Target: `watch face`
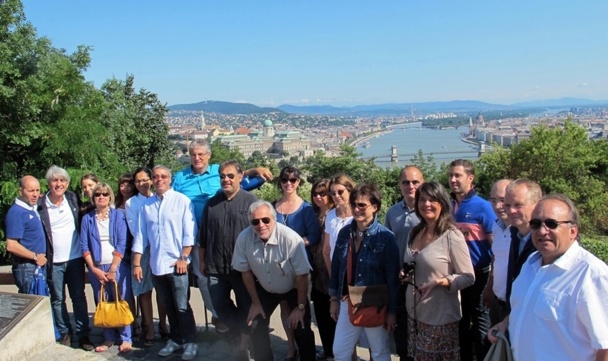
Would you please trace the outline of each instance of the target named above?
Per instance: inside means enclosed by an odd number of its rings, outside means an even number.
[[[301,310],[305,309],[305,305],[304,304],[300,304],[299,303],[298,308]]]

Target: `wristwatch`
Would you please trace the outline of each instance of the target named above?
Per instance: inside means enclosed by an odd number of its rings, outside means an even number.
[[[184,261],[188,261],[189,259],[189,257],[185,255],[181,255],[179,258],[179,260]]]
[[[305,310],[305,304],[298,304],[298,309],[303,310]]]

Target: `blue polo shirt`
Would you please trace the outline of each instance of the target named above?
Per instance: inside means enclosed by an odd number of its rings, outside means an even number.
[[[473,188],[463,199],[459,205],[454,199],[452,202],[456,225],[464,235],[467,244],[469,248],[471,258],[474,268],[479,269],[490,266],[492,258],[491,244],[487,237],[492,234],[492,230],[496,217],[490,203],[476,194]]]
[[[191,200],[194,205],[195,211],[195,218],[197,223],[201,220],[204,208],[209,199],[215,195],[221,188],[219,173],[219,164],[208,164],[206,171],[200,174],[195,174],[190,166],[176,173],[173,177],[172,188],[176,191],[185,195]]]
[[[16,198],[15,202],[8,211],[6,217],[6,238],[16,240],[27,249],[35,253],[42,254],[46,254],[46,242],[42,224],[38,214],[33,207]]]

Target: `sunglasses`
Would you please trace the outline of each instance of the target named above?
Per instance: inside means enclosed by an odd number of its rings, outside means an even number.
[[[330,191],[330,195],[333,197],[337,195],[338,195],[342,196],[346,190],[347,189],[341,189],[337,191]]]
[[[285,184],[289,182],[289,183],[294,184],[298,181],[300,180],[296,178],[282,178],[281,181],[281,183]]]
[[[572,221],[571,220],[563,221],[558,221],[554,219],[549,218],[544,220],[537,219],[533,219],[529,221],[530,228],[533,230],[537,230],[540,229],[543,224],[549,229],[551,230],[555,230],[560,224],[568,223],[572,223]]]
[[[372,204],[360,203],[352,203],[351,206],[353,209],[358,208],[356,209],[364,210]]]
[[[271,218],[267,217],[262,217],[264,218],[255,219],[251,219],[250,223],[254,226],[258,226],[260,223],[260,221],[264,223],[264,224],[268,224],[271,222]]]
[[[220,179],[225,179],[226,177],[230,179],[234,179],[235,178],[235,174],[220,174]]]
[[[98,193],[94,193],[94,197],[98,197],[102,196],[105,197],[109,197],[110,194],[107,192],[96,192]]]
[[[328,193],[325,191],[321,191],[323,192],[312,192],[312,196],[313,198],[318,196],[322,197],[326,197]]]
[[[409,181],[411,180],[404,180],[400,183],[405,186],[409,186],[410,184],[414,186],[417,186],[421,184],[421,182],[417,180]]]

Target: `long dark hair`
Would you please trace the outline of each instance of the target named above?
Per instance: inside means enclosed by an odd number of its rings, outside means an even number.
[[[138,192],[136,186],[135,188],[134,178],[133,174],[129,173],[127,173],[122,175],[119,179],[118,184],[118,191],[116,192],[116,196],[115,205],[117,208],[121,207],[126,201],[126,200],[120,191],[120,188],[121,184],[126,183],[130,184],[133,192],[131,196],[135,196]]]
[[[429,183],[424,183],[417,189],[415,197],[415,212],[421,222],[413,228],[410,234],[409,242],[412,242],[418,234],[427,229],[427,223],[420,213],[418,205],[422,194],[430,198],[430,199],[439,203],[441,207],[441,211],[434,230],[434,236],[440,236],[454,226],[454,223],[451,210],[452,207],[448,193],[440,183],[434,182],[427,182]]]

